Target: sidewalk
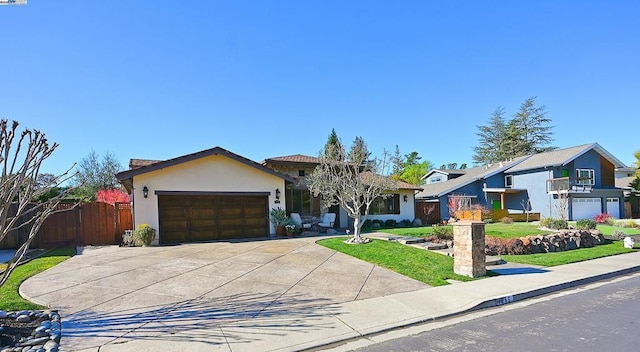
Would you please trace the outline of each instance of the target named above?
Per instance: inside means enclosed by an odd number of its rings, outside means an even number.
[[[267,314],[270,308],[246,319],[215,326],[204,326],[195,321],[191,330],[172,331],[171,326],[165,326],[166,334],[149,338],[141,334],[139,340],[131,337],[120,339],[100,347],[99,352],[155,350],[174,351],[187,349],[191,351],[297,351],[314,348],[414,324],[425,322],[478,309],[497,306],[572,287],[631,273],[640,270],[640,252],[631,253],[549,268],[531,268],[527,271],[522,268],[504,269],[501,276],[381,297],[292,311],[279,315]],[[500,266],[488,268],[500,270]],[[99,351],[95,348],[83,351]]]

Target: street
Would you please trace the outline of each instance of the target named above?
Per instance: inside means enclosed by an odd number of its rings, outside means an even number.
[[[637,351],[640,347],[640,302],[640,276],[635,276],[629,279],[618,281],[578,293],[566,295],[537,303],[521,308],[509,310],[433,330],[364,347],[356,350],[366,352],[421,351]]]

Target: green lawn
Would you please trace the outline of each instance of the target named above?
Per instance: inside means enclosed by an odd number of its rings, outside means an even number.
[[[19,295],[18,290],[20,284],[28,278],[56,265],[61,262],[75,255],[75,248],[61,248],[47,252],[41,257],[35,259],[25,264],[18,266],[11,274],[8,281],[0,288],[0,310],[5,310],[9,311],[22,310],[43,309],[44,307],[28,301],[24,299]]]
[[[392,242],[381,240],[373,240],[370,244],[361,245],[345,244],[343,241],[347,238],[333,238],[317,241],[318,244],[386,268],[433,286],[448,285],[447,279],[453,279],[461,281],[469,281],[474,279],[464,276],[458,275],[453,272],[453,258],[447,256],[408,246],[396,242]]]
[[[544,266],[551,266],[562,265],[577,262],[626,253],[633,252],[633,249],[624,248],[622,241],[608,241],[609,243],[603,245],[599,245],[591,248],[581,248],[574,250],[566,251],[562,252],[544,253],[524,255],[502,255],[501,258],[508,262],[512,262]]]
[[[624,232],[625,234],[632,235],[640,235],[640,229],[636,228],[625,228],[617,226],[603,225],[599,224],[596,228],[601,231],[604,235],[611,235],[615,230],[619,230]]]
[[[545,234],[550,233],[550,231],[540,230],[537,226],[530,223],[521,223],[516,223],[509,224],[497,223],[490,223],[485,225],[485,234],[490,236],[504,238],[516,238],[531,235]],[[382,232],[404,236],[419,237],[429,236],[433,230],[431,226],[427,226],[423,227],[404,228],[386,229],[379,230]],[[447,225],[447,227],[452,227],[454,226]]]

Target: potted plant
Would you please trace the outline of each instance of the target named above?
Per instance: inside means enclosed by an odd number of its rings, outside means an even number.
[[[156,230],[147,224],[140,224],[133,233],[134,240],[137,245],[145,246],[149,246],[153,240],[156,236]]]
[[[285,226],[286,232],[288,237],[293,237],[297,231],[297,227],[295,222],[292,221],[294,220],[289,220]]]
[[[288,218],[284,209],[279,207],[277,208],[273,208],[270,212],[270,220],[276,229],[276,235],[281,236],[285,235],[286,231],[285,226],[287,224]]]

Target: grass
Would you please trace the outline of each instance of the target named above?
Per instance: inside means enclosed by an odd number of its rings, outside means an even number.
[[[448,284],[447,279],[453,279],[461,281],[469,281],[474,279],[464,276],[458,275],[453,272],[453,258],[447,256],[408,246],[399,243],[380,240],[374,240],[370,243],[365,245],[359,245],[347,244],[343,242],[346,238],[333,238],[317,241],[318,244],[360,259],[394,271],[398,273],[420,281],[432,286],[439,286]]]
[[[517,238],[529,235],[534,235],[551,233],[550,231],[540,230],[537,226],[530,223],[521,223],[516,223],[509,224],[497,223],[490,223],[485,225],[485,234],[490,236],[502,238]],[[402,236],[419,237],[429,236],[433,232],[433,228],[429,226],[424,227],[404,228],[387,229],[379,230],[383,232]],[[453,227],[448,225],[445,227]]]
[[[600,230],[603,234],[604,235],[611,235],[615,230],[619,230],[623,232],[628,235],[640,235],[640,229],[636,228],[626,228],[617,226],[605,225],[600,224],[596,226],[596,229]]]
[[[609,256],[633,252],[633,249],[624,248],[622,241],[607,241],[608,243],[589,248],[581,248],[573,250],[561,252],[543,253],[524,255],[503,255],[501,256],[505,261],[510,262],[543,266],[549,267],[594,259]]]
[[[26,279],[50,268],[69,258],[75,254],[75,248],[59,248],[45,253],[44,255],[18,267],[12,272],[8,280],[0,289],[0,310],[12,311],[21,310],[43,309],[44,307],[26,300],[21,297],[18,292],[19,287]]]

